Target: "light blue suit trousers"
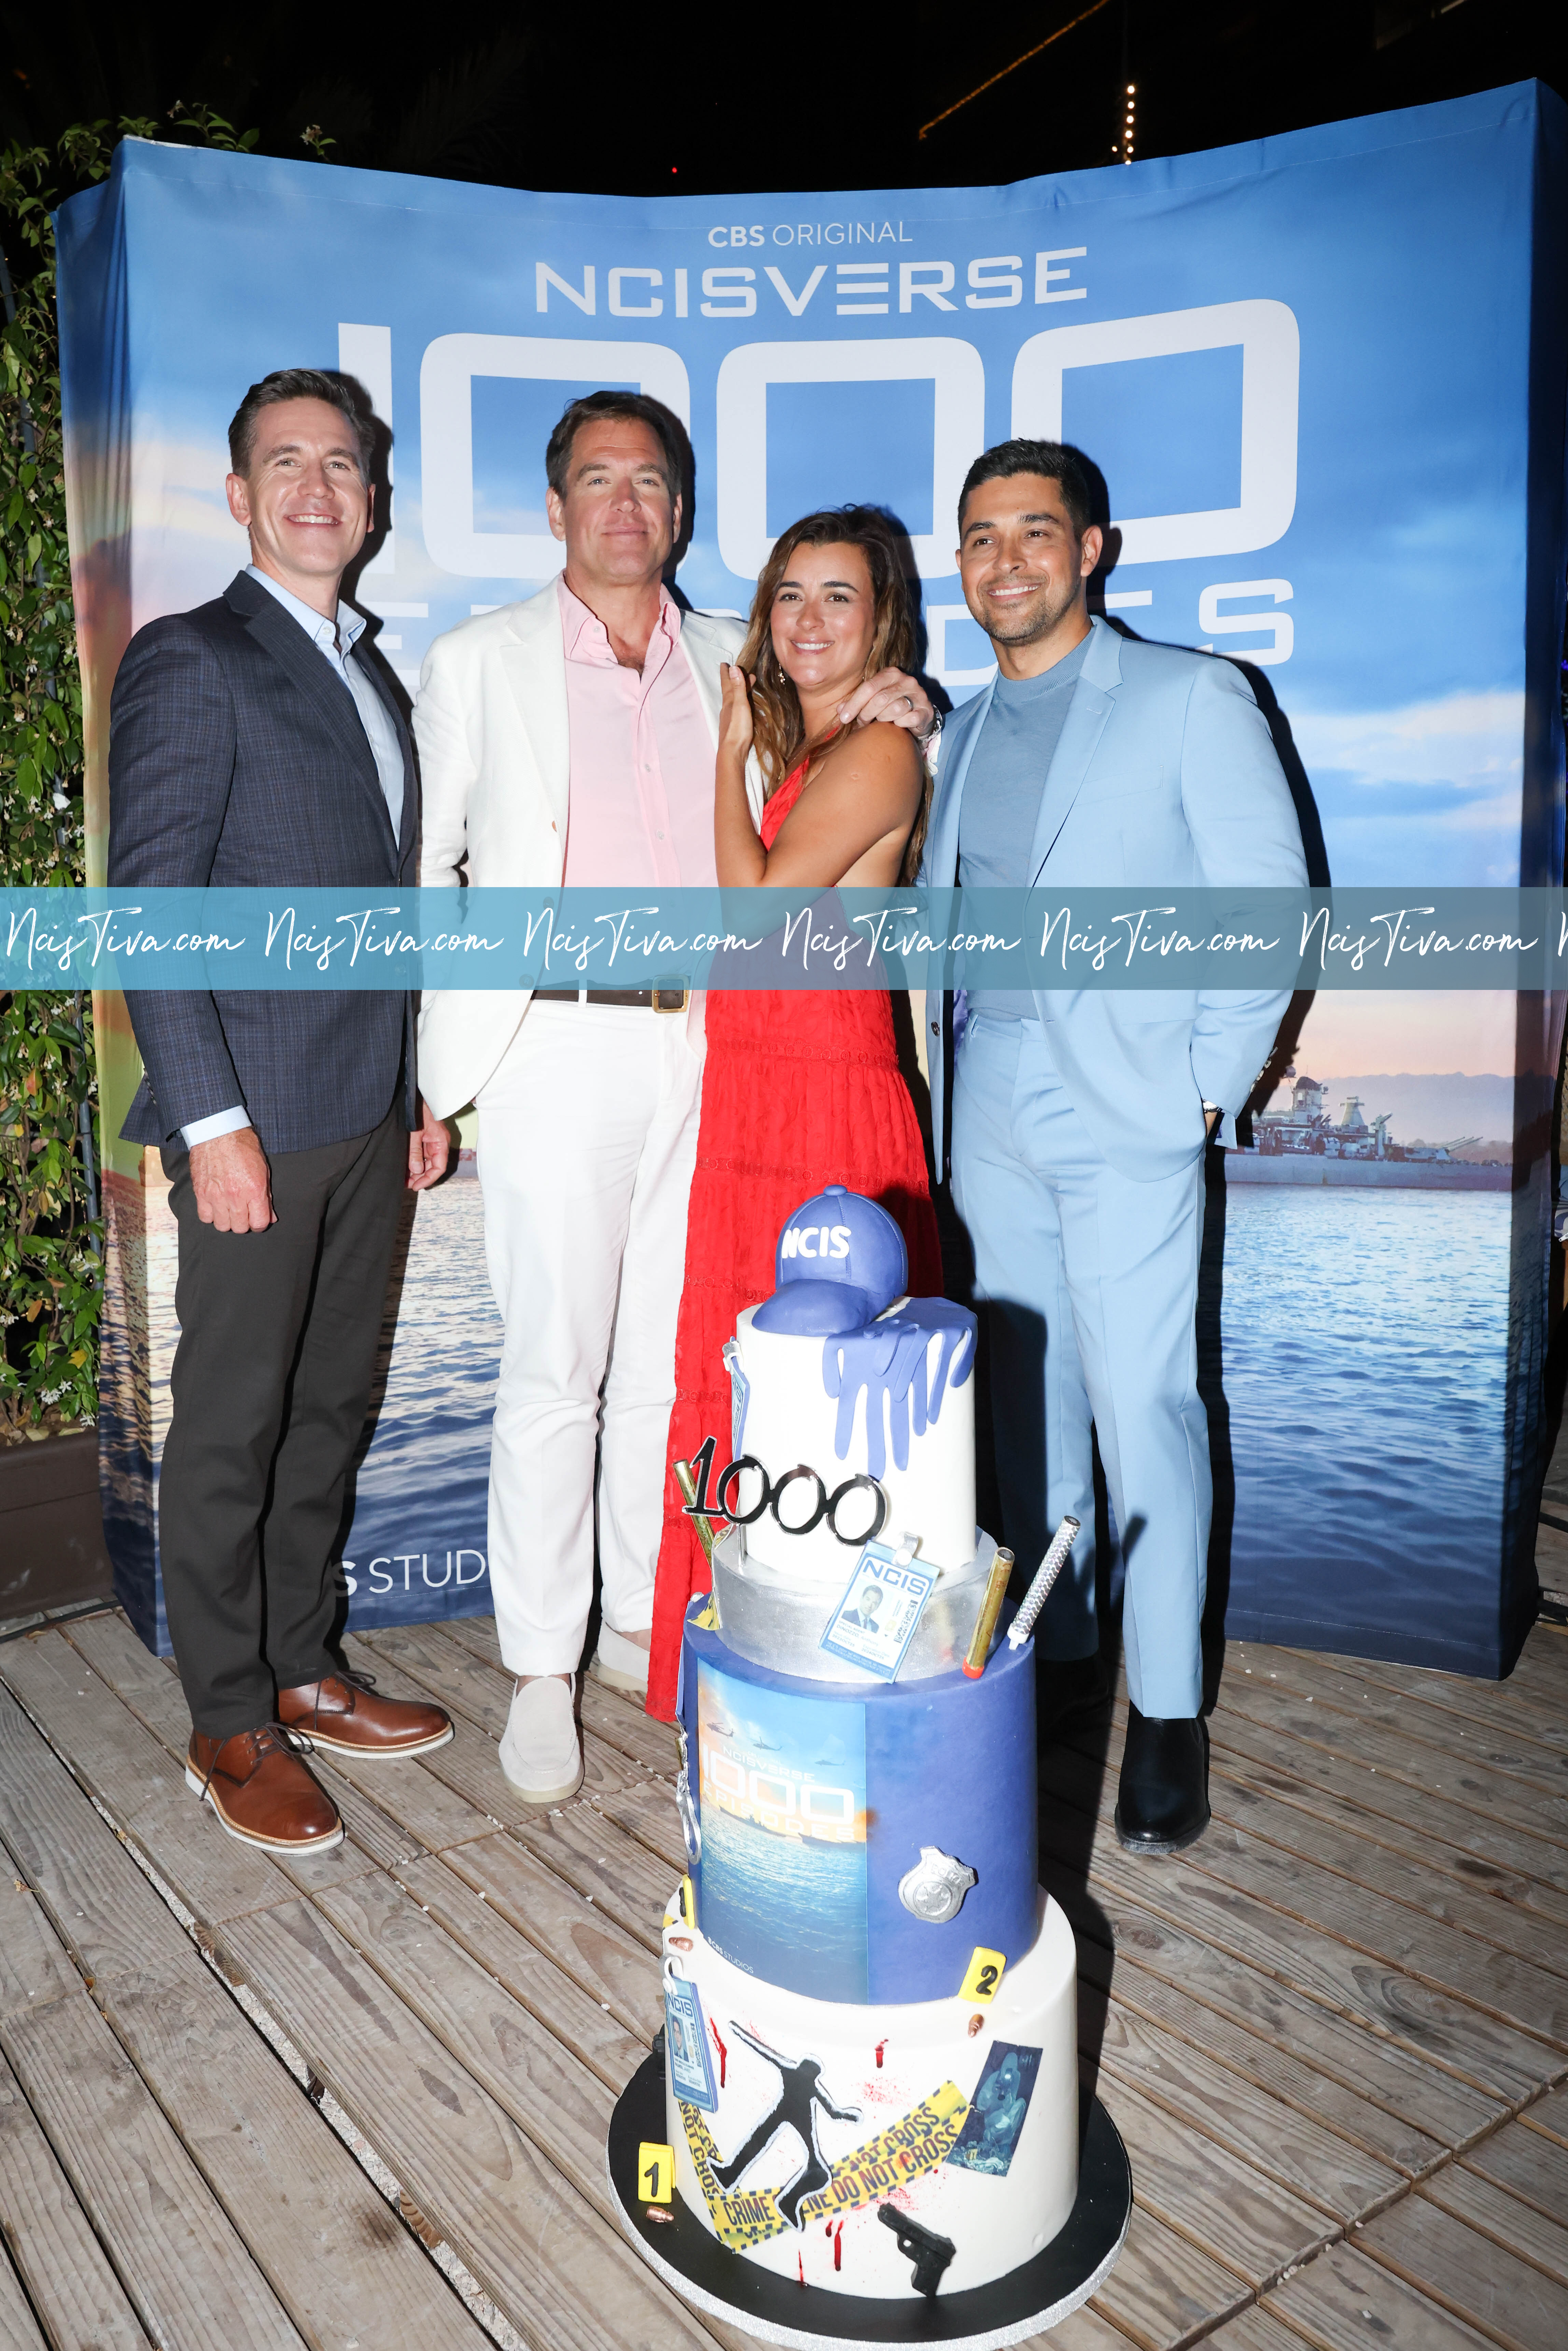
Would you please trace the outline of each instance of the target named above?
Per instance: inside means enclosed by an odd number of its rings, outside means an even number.
[[[1091,1423],[1096,1431],[1125,1567],[1122,1625],[1129,1689],[1141,1711],[1160,1717],[1196,1715],[1202,1700],[1199,1640],[1212,1499],[1207,1417],[1197,1394],[1195,1311],[1203,1220],[1203,1159],[1149,1182],[1134,1182],[1103,1156],[1052,1067],[1041,1024],[977,1018],[969,1022],[957,1060],[954,1102],[953,1198],[974,1245],[977,1290],[989,1305],[992,1404],[1004,1530],[1027,1571],[1037,1564],[1056,1525],[1070,1511],[1083,1528],[1035,1635],[1040,1654],[1058,1659],[1087,1656],[1098,1647]]]

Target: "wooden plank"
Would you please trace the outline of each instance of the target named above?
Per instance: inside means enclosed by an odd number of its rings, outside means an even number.
[[[450,1710],[464,1715],[498,1741],[506,1727],[515,1680],[505,1669],[490,1665],[462,1646],[444,1637],[439,1625],[417,1624],[381,1628],[361,1636],[361,1646],[417,1683]]]
[[[512,1825],[511,1835],[580,1892],[589,1896],[640,1943],[653,1951],[660,1949],[661,1921],[679,1875],[652,1855],[641,1842],[593,1807],[580,1802],[557,1811],[535,1811]]]
[[[1505,1995],[1519,1996],[1518,1964],[1454,1935],[1448,1942],[1475,1955],[1474,1968],[1459,1966],[1454,1949],[1431,1949],[1448,1932],[1392,1904],[1397,1932],[1388,1931],[1374,1894],[1291,1865],[1291,1857],[1260,1847],[1261,1862],[1235,1851],[1235,1832],[1212,1831],[1175,1866],[1122,1854],[1107,1823],[1096,1823],[1092,1854],[1096,1885],[1132,1892],[1155,1913],[1380,2032],[1385,2031],[1511,2104],[1529,2095],[1561,2065],[1560,2055],[1539,2039],[1405,1971],[1367,1945],[1384,1939],[1403,1941],[1431,1967],[1441,1962]],[[1051,1865],[1057,1827],[1048,1815],[1041,1823],[1044,1882],[1058,1890]],[[1497,1970],[1505,1975],[1501,1988],[1487,1980]],[[1545,1979],[1556,1995],[1560,1980]]]
[[[1559,2351],[1568,2337],[1568,2288],[1421,2196],[1410,2196],[1357,2232],[1356,2245],[1413,2286],[1511,2351]]]
[[[607,2001],[590,1994],[575,1979],[560,1945],[536,1944],[508,1922],[497,1906],[482,1897],[434,1857],[403,1872],[400,1881],[435,1922],[526,2007],[558,2040],[618,2095],[646,2054],[650,2035],[627,2028]],[[576,1906],[575,1938],[602,1944],[607,1929],[594,1907],[555,1890]],[[657,1992],[657,1970],[647,1954],[632,1947],[639,1970]]]
[[[1248,1839],[1260,1837],[1363,1887],[1375,1887],[1377,1894],[1526,1961],[1532,1969],[1568,1977],[1568,1942],[1562,1921],[1534,1915],[1520,1905],[1467,1886],[1426,1857],[1415,1857],[1364,1832],[1359,1823],[1346,1823],[1282,1802],[1271,1792],[1249,1784],[1221,1769],[1211,1771],[1210,1799],[1215,1813]]]
[[[1521,2117],[1530,2126],[1552,2136],[1564,2145],[1568,2145],[1568,2088],[1558,2087],[1531,2106]]]
[[[1321,1797],[1286,1801],[1273,1784],[1261,1785],[1221,1742],[1215,1745],[1210,1777],[1210,1800],[1215,1817],[1249,1837],[1260,1837],[1342,1876],[1529,1961],[1568,1977],[1568,1900],[1543,1896],[1553,1915],[1541,1916],[1464,1882],[1464,1872],[1444,1870],[1428,1842],[1407,1833],[1407,1840],[1380,1833],[1377,1823],[1346,1807],[1337,1819]],[[1212,1833],[1190,1856],[1199,1867],[1215,1844]],[[1125,1708],[1117,1706],[1118,1728],[1125,1728]],[[1271,1776],[1289,1780],[1289,1771]]]
[[[452,1742],[423,1759],[420,1766],[486,1817],[493,1827],[509,1827],[532,1822],[543,1816],[543,1809],[526,1801],[506,1778],[499,1766],[497,1740],[454,1708],[455,1737]],[[430,1690],[390,1665],[386,1659],[350,1637],[343,1645],[350,1664],[374,1673],[382,1688],[390,1696],[428,1698]],[[582,1791],[565,1809],[585,1805],[606,1788],[624,1786],[632,1775],[632,1766],[623,1771],[599,1742],[590,1740],[585,1747],[585,1780]]]
[[[28,1869],[57,1937],[69,1947],[129,2053],[302,2331],[344,2345],[363,2326],[380,2351],[427,2351],[432,2341],[479,2347],[484,2338],[453,2292],[210,1969],[114,1834],[6,1694],[0,1701],[0,1832]],[[38,1975],[38,1907],[28,1896],[0,1901],[0,1982],[25,1985]],[[44,1983],[58,2006],[58,1970]]]
[[[486,1735],[493,1754],[506,1727],[514,1684],[513,1676],[492,1667],[468,1650],[444,1637],[440,1627],[418,1625],[382,1629],[361,1645],[372,1659],[379,1682],[386,1682],[385,1667],[390,1665],[423,1696],[436,1698],[459,1721]],[[596,1802],[643,1781],[644,1775],[630,1759],[593,1735],[584,1718],[582,1741],[584,1781],[576,1802]],[[536,1812],[511,1790],[508,1812]],[[494,1772],[508,1789],[497,1761]],[[438,1758],[431,1758],[434,1769],[442,1768]]]
[[[1098,2092],[1128,2147],[1139,2203],[1244,2278],[1255,2290],[1337,2233],[1336,2225],[1207,2135],[1181,2122],[1118,2077],[1102,2073]]]
[[[1136,1964],[1136,1951],[1124,1936],[1118,1938],[1114,1982],[1116,2012],[1131,2021],[1145,2018],[1173,2039],[1232,2069],[1274,2102],[1321,2123],[1351,2147],[1382,2160],[1366,2180],[1385,2176],[1384,2168],[1414,2178],[1445,2157],[1445,2143],[1395,2114],[1370,2091],[1366,2074],[1385,2095],[1382,2074],[1391,2053],[1396,2064],[1396,2095],[1407,2095],[1404,2072],[1424,2077],[1428,2070],[1302,2000],[1281,2012],[1269,1980],[1229,1963],[1232,2007],[1207,2006],[1186,1987],[1191,1971],[1176,1955],[1166,1959],[1176,1980]],[[1086,2019],[1092,2027],[1105,2012],[1112,1968],[1106,1957],[1088,1944],[1082,1947],[1079,1988],[1081,2044]],[[1130,1931],[1158,1948],[1175,1946],[1178,1954],[1186,1938],[1151,1921]]]
[[[1343,2222],[1401,2191],[1406,2184],[1404,2174],[1368,2157],[1319,2122],[1268,2095],[1257,2084],[1135,2013],[1117,1997],[1099,2030],[1084,2001],[1080,2002],[1080,2047],[1092,2037],[1101,2066],[1294,2195]]]
[[[0,1881],[0,2022],[81,1991],[82,1980],[49,1924],[35,1896],[23,1879],[7,1876]]]
[[[1454,2164],[1434,2177],[1422,2189],[1432,2202],[1528,2260],[1563,2285],[1568,2287],[1568,2207],[1563,2218],[1551,2218],[1499,2187],[1464,2164]]]
[[[584,2351],[620,2351],[627,2343],[702,2350],[706,2335],[610,2225],[600,2219],[506,2114],[321,1916],[304,1902],[238,1921],[234,1933],[248,1970],[311,2064],[382,2155],[421,2210],[452,2244],[499,2308],[533,2340]]]
[[[1050,2334],[1050,2351],[1127,2351],[1129,2338],[1088,2304],[1058,2323]]]
[[[1359,2251],[1343,2243],[1329,2249],[1267,2296],[1264,2306],[1323,2351],[1366,2351],[1373,2342],[1385,2351],[1465,2351],[1489,2340]]]
[[[1538,2053],[1533,2061],[1521,2045],[1521,2060],[1537,2065],[1536,2081],[1548,2080],[1562,2062],[1543,2043],[1547,2039],[1568,2050],[1568,1980],[1406,1906],[1362,1879],[1355,1880],[1218,1820],[1188,1855],[1193,1867],[1243,1893],[1254,1895],[1340,1941],[1535,2036]]]
[[[146,2351],[147,2336],[44,2133],[5,2061],[0,2058],[0,2204],[5,2239],[34,2308],[57,2345],[91,2346],[91,2351]]]
[[[316,1906],[412,2013],[420,2018],[454,2058],[521,2127],[543,2154],[607,2220],[620,2226],[605,2171],[605,2149],[615,2094],[494,1977],[444,1932],[411,1896],[385,1882],[374,1881],[324,1893]]]
[[[1350,1679],[1358,1673],[1367,1684],[1395,1695],[1414,1708],[1480,1724],[1490,1730],[1541,1746],[1557,1756],[1568,1755],[1568,1723],[1561,1710],[1565,1692],[1560,1687],[1549,1695],[1531,1687],[1528,1678],[1516,1675],[1500,1682],[1448,1674],[1439,1670],[1373,1660],[1350,1669]]]
[[[0,2351],[49,2351],[28,2304],[26,2295],[5,2252],[3,2232],[0,2232]]]
[[[1568,1848],[1568,1805],[1561,1795],[1544,1793],[1458,1759],[1450,1759],[1368,1719],[1318,1703],[1312,1692],[1303,1697],[1268,1676],[1244,1675],[1228,1687],[1223,1708],[1268,1729],[1284,1731],[1418,1791],[1442,1795],[1488,1821],[1497,1821]]]
[[[1228,2322],[1205,2339],[1206,2346],[1212,2346],[1212,2351],[1302,2351],[1303,2338],[1258,2304]]]
[[[582,1721],[607,1743],[666,1780],[673,1780],[679,1767],[679,1753],[674,1727],[649,1716],[632,1698],[614,1692],[590,1676],[582,1681]]]
[[[597,1810],[634,1836],[664,1867],[670,1886],[687,1871],[689,1865],[673,1787],[667,1781],[653,1779],[606,1792],[598,1799]]]
[[[1444,1773],[1482,1771],[1508,1783],[1521,1804],[1534,1794],[1568,1804],[1568,1766],[1546,1750],[1499,1737],[1481,1726],[1431,1709],[1418,1712],[1392,1690],[1381,1690],[1354,1666],[1293,1647],[1270,1652],[1270,1665],[1225,1676],[1228,1705],[1243,1705],[1246,1685],[1266,1681],[1302,1700],[1312,1698],[1312,1712],[1323,1706],[1405,1741],[1410,1775],[1441,1788]]]
[[[1352,2017],[1205,1938],[1209,1921],[1203,1903],[1194,1903],[1192,1930],[1169,1916],[1173,1895],[1162,1885],[1163,1916],[1119,1890],[1102,1886],[1114,1923],[1116,1965],[1131,1967],[1149,1978],[1126,1993],[1135,2003],[1153,2004],[1161,1984],[1183,1991],[1218,2018],[1229,2020],[1282,2050],[1303,2056],[1316,2069],[1366,2100],[1369,2109],[1379,2106],[1401,2126],[1426,2133],[1439,2147],[1459,2147],[1494,2126],[1506,2112],[1506,2104],[1429,2061],[1425,2053],[1404,2046],[1365,2018]],[[1103,1964],[1109,1983],[1111,1958],[1094,1963],[1092,1941],[1079,1933],[1080,1969]],[[1071,1897],[1074,1881],[1062,1880],[1061,1890]],[[1416,2147],[1415,2168],[1424,2168]]]
[[[1568,2215],[1568,2148],[1532,2126],[1527,2116],[1519,2130],[1504,2130],[1467,2152],[1466,2160],[1471,2168],[1552,2219]]]
[[[299,2351],[300,2336],[153,2097],[91,2001],[82,1993],[9,2022],[3,2034],[4,2051],[34,2111],[47,2116],[54,2148],[99,2237],[113,2246],[120,2277],[146,2333],[164,2351],[209,2351],[215,2341],[236,2351]]]
[[[59,1633],[40,1635],[0,1647],[0,1675],[68,1761],[77,1777],[195,1914],[214,1922],[293,1897],[289,1878],[261,1852],[214,1831],[215,1823],[185,1786],[183,1767]]]
[[[466,1647],[490,1663],[506,1670],[494,1615],[482,1614],[443,1619],[441,1629],[447,1637]]]
[[[0,1834],[21,1874],[31,1883],[59,1937],[101,1999],[116,1981],[162,1980],[201,1964],[177,1923],[110,1829],[6,1690],[0,1690]]]
[[[1363,1833],[1408,1853],[1427,1852],[1435,1865],[1458,1873],[1484,1891],[1528,1902],[1539,1888],[1551,1888],[1560,1903],[1568,1900],[1568,1850],[1380,1771],[1376,1765],[1309,1743],[1283,1729],[1266,1728],[1234,1709],[1220,1708],[1209,1721],[1213,1767],[1268,1790],[1283,1800],[1363,1824]]]
[[[384,1817],[406,1832],[415,1849],[411,1860],[421,1851],[434,1853],[468,1839],[494,1834],[496,1825],[491,1817],[435,1777],[419,1757],[389,1764],[326,1756],[319,1750],[314,1763],[325,1785],[342,1809],[342,1792],[347,1785],[373,1801]]]
[[[599,1902],[590,1902],[508,1835],[495,1835],[487,1842],[468,1844],[443,1857],[444,1868],[480,1896],[514,1928],[555,1959],[584,1991],[642,2041],[648,2043],[664,2020],[656,1932],[642,1940],[632,1936]],[[450,1914],[439,1898],[440,1879],[434,1872],[419,1874],[420,1892],[451,1930]]]
[[[1134,2204],[1125,2241],[1115,2267],[1091,2300],[1091,2306],[1145,2351],[1164,2351],[1164,2346],[1188,2340],[1251,2301],[1251,2292],[1235,2275],[1168,2227],[1138,2201]]]

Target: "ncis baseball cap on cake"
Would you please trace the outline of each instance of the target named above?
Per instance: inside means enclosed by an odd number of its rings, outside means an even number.
[[[791,1214],[780,1233],[776,1258],[776,1293],[755,1311],[755,1328],[808,1335],[832,1336],[865,1325],[904,1295],[907,1285],[907,1257],[902,1232],[894,1218],[874,1201],[833,1184]]]

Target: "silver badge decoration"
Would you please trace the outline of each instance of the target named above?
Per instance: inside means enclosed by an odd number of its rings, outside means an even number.
[[[978,1880],[977,1871],[933,1845],[922,1846],[920,1861],[901,1878],[898,1888],[900,1901],[914,1916],[927,1923],[945,1924],[958,1914],[967,1895]]]

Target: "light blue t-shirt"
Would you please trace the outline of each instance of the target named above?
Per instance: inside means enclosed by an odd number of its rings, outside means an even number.
[[[960,819],[958,880],[965,888],[1028,888],[1032,879],[1030,859],[1044,786],[1092,637],[1086,635],[1070,654],[1040,675],[1016,682],[998,677],[965,779]],[[992,989],[970,992],[969,1013],[1010,1019],[1037,1019],[1034,998],[1026,992]]]

